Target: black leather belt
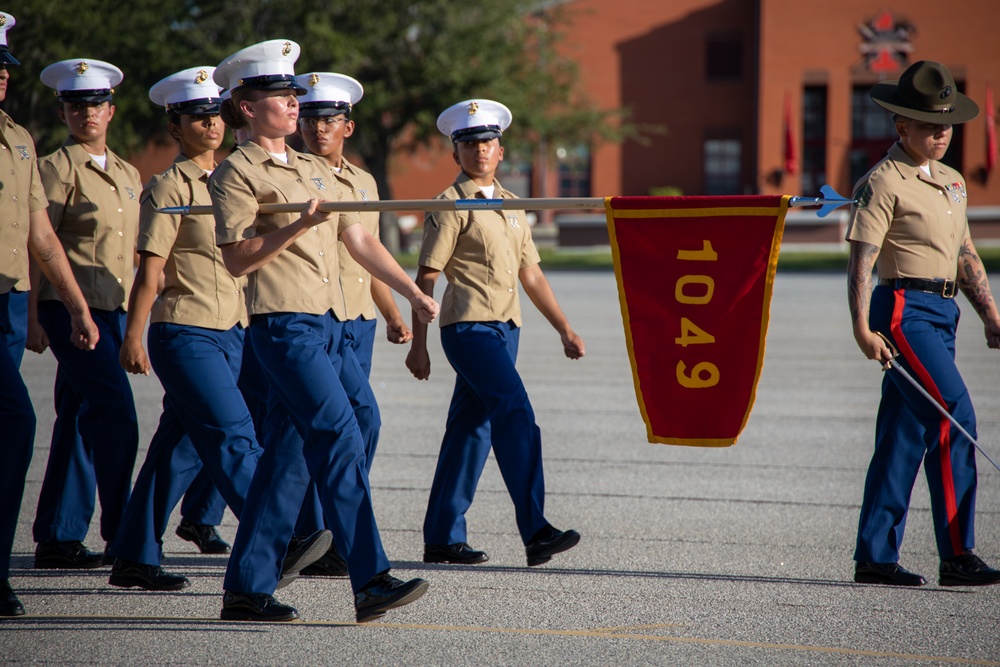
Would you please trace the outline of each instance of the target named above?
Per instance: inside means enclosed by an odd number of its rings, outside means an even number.
[[[880,284],[884,286],[890,286],[896,289],[906,289],[917,290],[930,293],[937,294],[945,298],[954,298],[957,292],[957,283],[953,280],[935,280],[912,278],[899,278],[895,279],[884,279],[880,280]]]

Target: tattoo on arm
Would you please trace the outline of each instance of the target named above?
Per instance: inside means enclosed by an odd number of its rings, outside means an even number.
[[[958,285],[980,316],[985,317],[991,312],[994,300],[988,282],[983,264],[970,240],[966,239],[959,252],[958,267]]]
[[[848,286],[848,298],[852,320],[857,322],[861,316],[867,317],[870,306],[872,288],[871,279],[875,261],[880,249],[873,245],[857,241],[852,243],[849,265]]]

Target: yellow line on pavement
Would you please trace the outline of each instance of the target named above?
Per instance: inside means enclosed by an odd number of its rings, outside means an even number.
[[[222,624],[245,626],[266,625],[325,627],[355,627],[367,629],[394,629],[445,632],[469,632],[566,637],[607,638],[719,646],[758,648],[779,651],[791,651],[885,658],[992,667],[1000,667],[1000,662],[995,661],[946,656],[863,650],[828,646],[805,645],[662,635],[635,633],[630,630],[683,627],[683,624],[661,624],[577,630],[564,629],[509,628],[485,626],[464,626],[375,622],[362,624],[321,620],[300,620],[279,623],[273,622],[224,621],[217,618],[193,617],[155,617],[88,615],[68,615],[28,615],[4,618],[14,623],[0,625],[0,629],[13,627],[19,622],[42,620],[75,621],[110,621],[120,623],[168,622],[177,623]]]
[[[603,630],[560,630],[459,626],[442,626],[432,625],[376,623],[378,624],[361,624],[367,627],[395,627],[403,629],[415,629],[445,631],[486,632],[521,634],[625,639],[724,646],[745,647],[779,650],[850,655],[872,657],[883,657],[913,660],[941,662],[955,664],[1000,667],[1000,662],[995,661],[942,656],[876,651],[807,645],[785,644],[719,639],[623,633]]]

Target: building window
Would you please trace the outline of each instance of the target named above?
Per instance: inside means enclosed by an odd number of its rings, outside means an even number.
[[[569,147],[559,147],[556,151],[558,167],[558,197],[589,197],[591,190],[591,154],[589,146],[582,144]]]
[[[723,33],[711,33],[707,36],[706,45],[706,78],[710,81],[740,80],[743,76],[743,64],[744,58],[743,37],[741,33],[727,32]]]
[[[742,142],[738,139],[707,139],[704,143],[704,187],[706,195],[723,195],[742,194]]]
[[[806,196],[818,195],[820,187],[827,183],[826,170],[827,106],[827,87],[823,85],[804,86],[803,95],[803,141],[801,189]]]
[[[897,137],[891,113],[875,104],[869,97],[870,85],[853,86],[851,101],[851,113],[852,141],[849,153],[850,182],[852,188],[878,161],[882,159]]]

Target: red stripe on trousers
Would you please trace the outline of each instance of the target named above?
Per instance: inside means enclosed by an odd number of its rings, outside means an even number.
[[[941,481],[944,494],[949,531],[954,555],[961,555],[964,551],[957,519],[957,506],[952,468],[950,458],[950,438],[951,422],[941,414],[939,425],[939,442],[941,473],[942,477]],[[946,404],[932,377],[921,363],[906,339],[901,329],[902,316],[905,305],[905,290],[898,289],[893,291],[895,296],[893,313],[890,328],[900,352],[907,361],[923,385],[939,404],[947,409]]]

